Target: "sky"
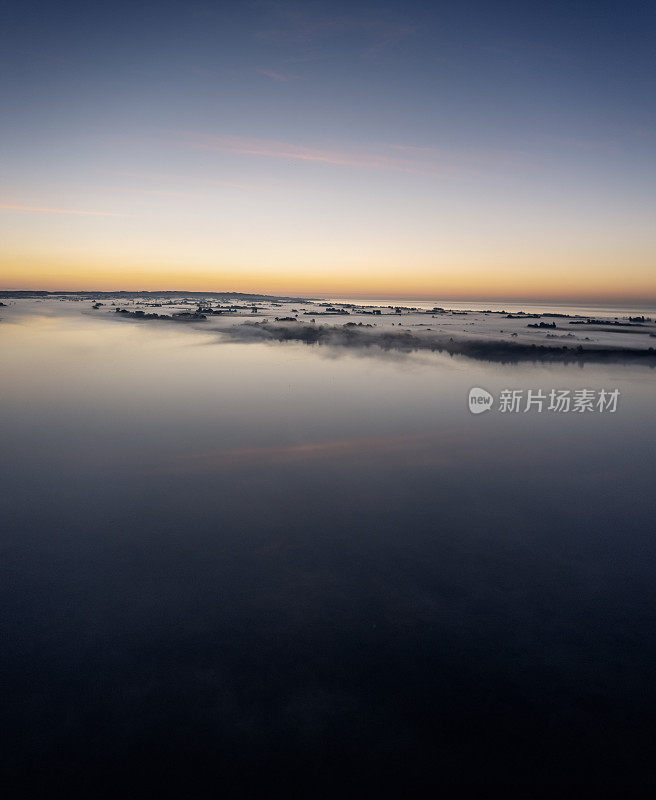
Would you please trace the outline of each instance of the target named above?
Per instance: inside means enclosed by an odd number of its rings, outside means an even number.
[[[0,287],[54,289],[170,289],[288,293],[308,295],[453,299],[656,300],[656,5],[646,2],[374,2],[185,2],[0,2]]]

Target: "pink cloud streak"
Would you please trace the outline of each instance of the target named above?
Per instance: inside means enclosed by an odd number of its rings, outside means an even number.
[[[280,82],[288,82],[291,80],[291,76],[278,72],[272,70],[264,69],[257,69],[256,71],[260,74],[264,76]]]
[[[91,211],[81,210],[63,209],[48,207],[41,207],[7,204],[0,204],[0,210],[30,212],[54,214],[93,216],[107,216],[116,217],[124,215],[110,212]]]
[[[417,152],[421,157],[417,158],[373,152],[349,151],[309,147],[292,143],[248,137],[212,135],[182,134],[182,140],[188,147],[245,155],[320,163],[337,166],[344,166],[418,174],[440,178],[452,177],[463,174],[463,164],[439,163],[430,159],[428,152]],[[401,148],[387,147],[391,152],[402,152]]]

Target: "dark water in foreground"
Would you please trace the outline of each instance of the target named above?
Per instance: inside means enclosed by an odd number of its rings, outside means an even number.
[[[9,780],[38,786],[45,797],[66,789],[89,796],[154,796],[162,785],[183,797],[234,796],[360,797],[387,793],[459,796],[469,789],[484,797],[495,788],[517,797],[651,796],[656,786],[654,755],[656,594],[654,370],[635,367],[499,365],[433,355],[340,352],[297,344],[222,344],[198,331],[91,318],[74,305],[52,303],[13,308],[0,323],[2,461],[0,487],[3,650],[3,756]],[[621,388],[616,414],[469,414],[465,397],[471,388]]]

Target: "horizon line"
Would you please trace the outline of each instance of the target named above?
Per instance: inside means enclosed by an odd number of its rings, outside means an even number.
[[[382,301],[405,300],[409,301],[438,302],[513,303],[525,302],[540,303],[552,303],[557,305],[632,304],[652,306],[656,307],[656,297],[616,296],[561,297],[545,296],[485,296],[441,297],[436,294],[406,295],[397,293],[391,294],[384,294],[356,292],[328,292],[318,295],[309,293],[257,291],[202,289],[97,289],[45,289],[8,287],[0,289],[0,293],[45,294],[51,295],[66,294],[175,294],[186,295],[213,294],[220,295],[233,294],[255,296],[287,297],[291,299],[322,300],[336,301],[343,300]]]

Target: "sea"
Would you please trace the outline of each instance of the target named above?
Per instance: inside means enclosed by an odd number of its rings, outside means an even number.
[[[13,796],[119,796],[242,797],[485,796],[495,791],[521,798],[653,796],[656,639],[656,371],[647,364],[496,362],[443,353],[333,347],[302,342],[234,341],[198,326],[120,319],[85,302],[18,300],[0,309],[0,614],[2,618],[2,775]],[[620,316],[654,310],[465,301],[452,304],[395,299],[373,304]],[[484,412],[469,404],[474,389],[494,398]]]

